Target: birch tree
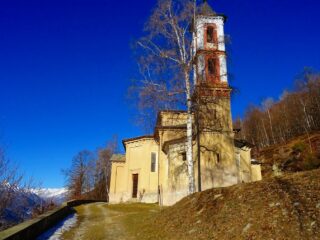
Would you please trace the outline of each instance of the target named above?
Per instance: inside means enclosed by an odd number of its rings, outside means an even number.
[[[274,144],[276,143],[274,135],[273,125],[272,121],[271,112],[271,107],[273,106],[274,102],[272,98],[269,98],[264,101],[263,102],[262,104],[265,112],[267,113],[269,122],[270,130],[273,143]]]
[[[187,122],[187,149],[186,153],[188,169],[189,183],[189,194],[195,191],[192,144],[193,127],[192,124],[192,103],[191,99],[193,90],[193,82],[191,79],[193,67],[193,42],[192,25],[196,9],[196,2],[191,0],[158,0],[157,5],[145,25],[144,32],[144,36],[136,42],[136,51],[138,58],[139,70],[142,77],[138,84],[139,96],[139,105],[150,111],[156,111],[179,106],[181,108],[184,106],[187,110],[188,115]]]

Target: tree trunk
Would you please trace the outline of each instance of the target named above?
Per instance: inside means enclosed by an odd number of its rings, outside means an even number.
[[[267,147],[269,145],[270,145],[269,137],[268,136],[265,126],[264,122],[262,119],[262,123],[265,136],[266,142]]]
[[[269,121],[271,131],[272,141],[273,139],[273,144],[276,144],[274,135],[272,121],[270,111],[270,109],[267,109],[267,110]]]
[[[188,182],[189,184],[188,193],[191,194],[195,192],[194,172],[193,155],[193,151],[192,130],[193,132],[192,125],[192,113],[191,108],[192,106],[191,95],[189,71],[185,69],[185,79],[186,87],[187,107],[188,116],[187,119],[187,149],[186,153],[188,170]]]
[[[300,101],[303,107],[304,117],[305,115],[305,121],[307,125],[306,127],[304,123],[303,125],[308,137],[309,145],[311,153],[312,153],[312,146],[309,133],[309,130],[311,130],[310,121],[309,123],[308,115],[306,109],[306,105],[301,98]]]

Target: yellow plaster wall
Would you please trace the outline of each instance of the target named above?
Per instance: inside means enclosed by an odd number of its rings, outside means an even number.
[[[245,149],[239,149],[240,153],[240,182],[251,182],[251,174],[252,176],[251,169],[251,150],[247,148],[243,148]]]
[[[135,142],[128,143],[126,146],[127,149],[126,154],[126,159],[128,159],[128,177],[129,175],[128,188],[127,188],[132,194],[132,174],[139,174],[138,188],[138,192],[140,197],[140,201],[149,202],[153,199],[157,200],[158,178],[158,165],[156,162],[156,171],[151,173],[151,153],[154,152],[157,156],[157,162],[158,160],[158,146],[153,139],[144,140]]]
[[[158,194],[158,150],[158,146],[154,139],[139,139],[141,140],[136,140],[126,143],[126,161],[121,169],[119,174],[119,163],[112,163],[111,185],[110,188],[110,201],[111,203],[115,202],[124,201],[124,202],[132,200],[134,201],[149,202],[157,202]],[[132,192],[133,186],[132,175],[134,174],[138,174],[138,199],[132,199]],[[156,167],[156,171],[151,173],[151,154],[153,151],[157,157]],[[118,173],[116,177],[116,175],[118,169]]]
[[[169,112],[161,112],[161,121],[159,124],[162,126],[174,126],[185,125],[187,120],[187,118],[188,116],[186,112],[173,112],[167,111]]]
[[[125,162],[114,162],[112,163],[111,172],[110,189],[109,194],[109,200],[111,203],[114,202],[121,202],[125,201],[128,197],[127,189],[126,185],[127,179],[128,177],[126,173],[127,171],[127,166]]]
[[[262,180],[261,167],[261,165],[251,165],[252,179],[252,181],[258,181]]]
[[[201,155],[201,180],[202,190],[209,189],[213,187],[224,187],[236,184],[238,182],[237,169],[235,163],[235,158],[233,136],[232,134],[227,134],[216,132],[217,133],[207,132],[200,135]],[[219,154],[219,162],[218,158],[217,154]]]

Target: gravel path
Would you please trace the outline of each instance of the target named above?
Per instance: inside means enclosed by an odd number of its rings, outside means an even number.
[[[144,239],[139,235],[146,218],[159,210],[157,205],[135,204],[109,205],[105,203],[92,203],[75,207],[76,213],[68,218],[56,227],[39,238],[39,240],[86,240],[127,240]]]
[[[120,218],[126,214],[108,209],[106,203],[93,203],[80,206],[77,210],[79,216],[79,220],[78,224],[63,235],[61,239],[94,240],[107,239],[128,240],[133,239],[127,235]]]

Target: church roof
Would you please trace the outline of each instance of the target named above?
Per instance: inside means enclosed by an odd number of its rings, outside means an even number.
[[[263,164],[259,161],[255,159],[251,159],[251,164],[254,165],[261,165]]]
[[[241,139],[234,139],[234,141],[235,147],[240,148],[246,147],[251,148],[255,147],[254,146],[254,145],[245,140]]]
[[[209,2],[205,1],[198,7],[198,14],[201,15],[207,15],[216,16],[217,14],[208,3]]]
[[[197,15],[204,16],[212,16],[223,17],[225,23],[227,20],[227,16],[223,14],[218,13],[215,11],[214,10],[206,0],[204,0],[202,4],[200,4],[197,8]]]
[[[124,143],[137,140],[146,139],[154,139],[154,136],[152,135],[144,135],[142,136],[134,137],[132,138],[124,139],[123,142]]]
[[[115,162],[125,162],[125,155],[121,154],[113,154],[110,160],[110,161]]]
[[[126,149],[126,143],[129,142],[140,140],[147,139],[154,139],[154,135],[142,135],[144,136],[133,137],[135,138],[130,138],[122,140],[122,143],[125,149]]]

